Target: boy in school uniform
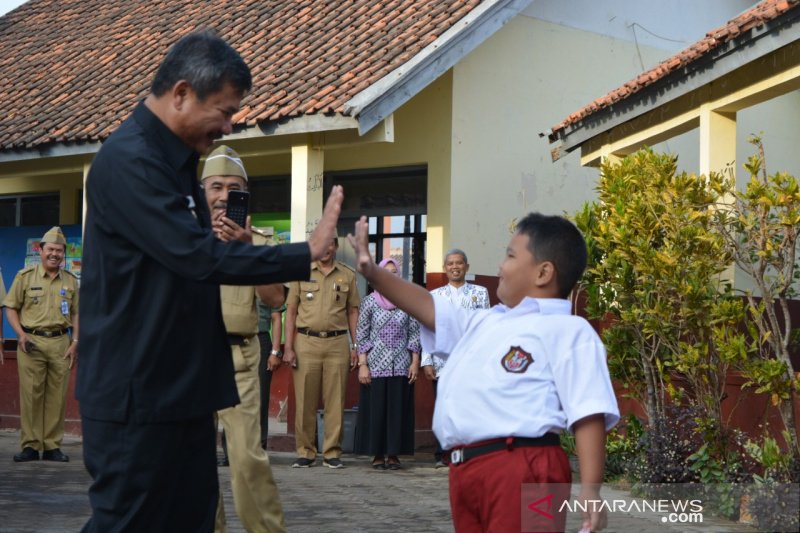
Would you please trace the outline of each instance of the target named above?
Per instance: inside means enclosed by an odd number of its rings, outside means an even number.
[[[356,224],[356,235],[347,236],[356,251],[358,269],[372,286],[400,308],[421,321],[423,349],[449,358],[440,379],[432,429],[450,456],[450,500],[455,528],[459,533],[486,531],[522,531],[523,484],[569,484],[572,476],[567,458],[560,446],[558,434],[567,428],[574,433],[580,468],[581,488],[579,500],[599,500],[605,459],[605,433],[619,421],[619,412],[607,369],[605,349],[596,333],[585,319],[571,315],[571,303],[566,299],[586,268],[586,246],[578,229],[565,218],[531,213],[519,222],[500,265],[497,295],[502,304],[489,309],[468,312],[431,295],[425,289],[376,268],[368,249],[368,227],[364,216]],[[608,519],[600,505],[588,504],[582,529],[596,531],[605,527]],[[556,508],[550,510],[554,517],[547,530],[564,531],[565,515]]]

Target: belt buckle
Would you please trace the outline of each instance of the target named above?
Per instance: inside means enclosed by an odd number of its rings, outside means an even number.
[[[450,452],[450,464],[459,464],[463,462],[464,456],[463,449],[455,449]]]
[[[328,332],[326,331],[323,331],[319,332],[319,337],[322,338],[327,338],[328,336]]]

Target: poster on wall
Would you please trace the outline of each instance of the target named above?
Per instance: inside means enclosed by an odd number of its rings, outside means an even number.
[[[9,290],[18,271],[28,266],[41,263],[39,242],[41,238],[52,226],[28,226],[24,227],[0,227],[0,271],[6,290]],[[60,226],[67,241],[67,249],[65,255],[64,268],[75,274],[80,280],[81,268],[82,243],[81,228],[79,224]],[[2,320],[3,337],[7,339],[16,339],[16,334],[6,320]]]
[[[82,238],[78,237],[68,237],[67,242],[64,261],[62,268],[71,272],[77,277],[80,283],[81,267],[82,243]],[[27,238],[26,251],[24,262],[24,267],[41,264],[41,249],[39,241],[41,237]]]
[[[287,244],[291,242],[291,226],[290,215],[287,213],[253,213],[251,216],[251,224],[259,228],[270,227],[273,229],[273,238],[274,244]]]

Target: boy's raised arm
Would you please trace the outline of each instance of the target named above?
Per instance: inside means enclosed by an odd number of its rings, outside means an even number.
[[[369,251],[368,244],[368,224],[366,218],[362,216],[355,224],[355,236],[348,234],[348,240],[356,252],[357,269],[377,291],[398,307],[416,319],[424,326],[430,330],[435,330],[434,307],[433,299],[429,292],[419,285],[409,282],[381,267],[376,264]]]

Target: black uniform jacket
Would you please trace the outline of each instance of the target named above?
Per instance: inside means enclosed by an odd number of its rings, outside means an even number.
[[[219,284],[260,284],[308,278],[311,260],[307,243],[271,247],[221,242],[212,235],[206,199],[196,177],[199,155],[181,141],[141,102],[129,118],[108,138],[94,160],[86,183],[87,213],[84,238],[80,310],[80,360],[78,366],[77,396],[82,416],[99,420],[125,422],[131,415],[138,423],[163,422],[196,418],[238,403],[232,360],[220,309]]]

